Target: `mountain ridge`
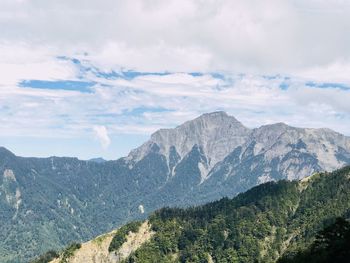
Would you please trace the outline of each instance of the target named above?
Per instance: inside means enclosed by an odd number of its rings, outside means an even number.
[[[206,169],[202,169],[207,174],[202,174],[202,178],[208,178],[211,171],[217,163],[224,160],[235,148],[242,146],[249,147],[249,143],[255,143],[254,148],[254,154],[257,155],[261,149],[269,148],[271,143],[275,143],[279,138],[288,137],[286,139],[295,144],[300,142],[304,145],[303,139],[308,140],[311,145],[314,141],[323,140],[321,143],[325,141],[336,141],[344,149],[350,153],[350,138],[327,128],[299,128],[288,125],[284,123],[279,123],[263,125],[257,128],[251,129],[247,128],[235,118],[226,114],[225,112],[220,111],[201,115],[192,121],[188,121],[181,125],[173,129],[162,129],[152,134],[150,140],[138,148],[130,152],[126,160],[131,161],[136,160],[136,162],[152,151],[158,152],[170,160],[170,147],[178,156],[179,161],[189,153],[195,144],[202,148],[208,160]],[[310,153],[311,157],[316,155],[316,159],[320,162],[318,170],[333,170],[339,168],[348,162],[339,162],[335,157],[336,152],[328,142],[328,148],[332,150],[333,154],[320,155],[320,149],[310,149]],[[196,133],[196,130],[201,130],[203,121],[208,119],[215,123],[218,119],[225,122],[225,126],[221,125],[219,132],[214,131],[214,139],[207,137],[204,144],[201,140],[193,140],[189,139],[189,133],[186,129],[191,126],[196,138],[202,138],[201,134]],[[169,141],[168,137],[174,138],[180,137],[176,134],[179,130],[188,136],[181,136],[186,139]],[[213,157],[210,150],[206,149],[207,145],[212,145],[215,150],[221,153]],[[235,127],[232,131],[238,139],[232,140],[231,130],[226,131],[222,128],[230,127],[233,123]],[[211,141],[219,138],[223,142],[221,145]],[[312,170],[309,169],[304,171],[303,175],[311,174]],[[174,165],[168,165],[170,170],[174,169]],[[223,143],[226,147],[222,147]]]
[[[185,209],[173,208],[163,208],[155,212],[145,221],[141,223],[132,222],[119,229],[107,234],[101,242],[109,241],[93,253],[106,255],[100,263],[135,262],[208,262],[275,262],[282,258],[295,255],[296,251],[310,247],[318,235],[319,231],[332,225],[336,218],[341,217],[350,220],[350,166],[330,173],[319,173],[311,175],[300,181],[288,181],[270,182],[254,187],[232,199],[226,198],[197,207],[193,207]],[[82,263],[94,263],[94,254],[82,248],[73,253],[67,262]],[[97,241],[92,240],[82,245],[84,247]],[[119,240],[124,239],[114,246],[113,240]],[[139,235],[138,244],[134,239]],[[60,262],[58,258],[51,262]]]
[[[328,130],[318,130],[295,128],[280,124],[261,128],[249,129],[232,117],[220,112],[204,115],[168,132],[181,132],[174,142],[165,135],[156,142],[152,138],[126,157],[115,160],[99,163],[67,157],[29,158],[16,156],[3,148],[0,152],[0,209],[4,212],[0,216],[0,262],[23,262],[23,258],[30,258],[51,248],[57,249],[74,240],[87,240],[133,219],[142,219],[155,210],[165,206],[182,207],[203,204],[226,196],[230,198],[260,183],[285,179],[293,180],[302,178],[317,171],[331,170],[350,163],[350,138]]]

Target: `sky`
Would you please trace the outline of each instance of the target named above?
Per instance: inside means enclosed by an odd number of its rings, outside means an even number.
[[[300,127],[327,127],[350,136],[350,1],[344,0],[166,0],[135,0],[131,1],[107,0],[0,0],[0,144],[21,156],[75,156],[81,159],[100,157],[114,159],[127,155],[129,151],[145,142],[153,132],[160,128],[171,128],[207,112],[222,110],[235,117],[248,127],[258,127],[265,124],[281,122]]]

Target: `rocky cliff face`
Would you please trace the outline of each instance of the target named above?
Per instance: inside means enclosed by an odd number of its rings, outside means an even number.
[[[163,164],[168,172],[167,177],[155,194],[151,194],[147,202],[152,203],[152,198],[161,198],[168,201],[167,205],[181,205],[205,202],[225,196],[233,196],[251,187],[264,182],[283,179],[294,180],[302,178],[317,171],[331,171],[350,163],[350,138],[329,129],[311,129],[291,127],[283,123],[266,125],[253,129],[247,128],[234,118],[223,112],[216,112],[203,115],[194,120],[185,123],[173,129],[160,130],[153,134],[148,142],[131,152],[125,160],[133,165],[152,155],[162,156],[164,160]]]
[[[173,129],[160,130],[153,134],[150,140],[140,147],[132,151],[126,160],[133,164],[138,162],[151,153],[162,155],[166,160],[170,176],[175,176],[178,165],[182,166],[193,152],[194,147],[198,148],[202,155],[201,160],[192,165],[194,170],[199,170],[201,177],[200,184],[217,172],[226,177],[233,176],[243,169],[245,173],[253,172],[259,167],[259,175],[256,179],[257,183],[280,179],[287,179],[291,180],[302,178],[313,172],[323,170],[330,171],[341,167],[349,163],[350,138],[328,129],[307,129],[291,127],[283,123],[262,126],[255,129],[248,129],[233,117],[229,116],[223,112],[215,112],[203,115],[194,120],[185,123]]]
[[[129,160],[138,161],[142,159],[148,154],[156,149],[158,153],[164,155],[169,163],[173,160],[174,154],[177,155],[179,160],[185,157],[192,149],[195,144],[202,149],[207,158],[209,168],[213,167],[216,163],[220,161],[235,148],[245,142],[251,132],[252,131],[244,126],[232,116],[228,116],[225,112],[214,112],[212,113],[205,114],[191,121],[186,122],[174,129],[162,129],[152,134],[151,139],[139,148],[131,152],[129,156]]]
[[[155,233],[151,229],[151,227],[148,221],[144,221],[141,225],[136,234],[130,231],[126,237],[126,240],[118,250],[110,252],[109,247],[114,235],[115,235],[118,230],[114,230],[106,234],[97,237],[89,241],[82,244],[80,248],[74,251],[73,255],[66,259],[70,263],[116,263],[121,262],[130,256],[134,252],[141,247],[144,243],[148,242]],[[61,254],[61,256],[51,261],[50,263],[60,263],[63,259]]]

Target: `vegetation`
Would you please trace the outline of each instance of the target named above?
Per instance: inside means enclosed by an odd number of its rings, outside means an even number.
[[[232,199],[225,198],[202,206],[185,209],[175,208],[163,208],[152,214],[148,219],[155,234],[151,238],[122,262],[127,263],[179,262],[204,263],[214,262],[223,263],[235,262],[244,263],[258,262],[301,263],[308,261],[308,263],[341,262],[349,256],[350,224],[345,219],[350,218],[350,166],[332,173],[317,174],[300,182],[292,181],[269,182],[256,187]],[[134,222],[121,227],[116,233],[109,247],[109,251],[117,251],[126,240],[128,233],[137,231],[142,223]]]
[[[126,176],[127,170],[121,161],[112,161],[101,164],[93,162],[81,161],[75,158],[23,158],[14,156],[10,153],[2,154],[0,146],[0,263],[26,263],[51,249],[59,251],[72,242],[77,241],[88,240],[102,233],[110,231],[116,227],[122,225],[126,222],[146,216],[140,214],[137,208],[131,210],[130,203],[134,203],[140,192],[137,196],[131,187],[130,176]],[[8,168],[12,170],[16,180],[5,179],[2,172]],[[17,211],[16,204],[16,191],[20,191],[20,203]],[[10,203],[5,196],[9,196]]]
[[[290,182],[284,181],[267,183],[254,188],[242,194],[231,200],[226,198],[200,207],[195,207],[187,209],[165,208],[154,213],[150,218],[151,227],[156,233],[151,240],[143,245],[123,262],[129,263],[136,262],[196,262],[200,263],[213,261],[218,262],[275,262],[283,255],[296,255],[301,248],[306,248],[313,244],[312,253],[318,253],[320,249],[326,251],[331,247],[332,237],[348,227],[347,223],[340,226],[339,219],[337,225],[330,226],[338,216],[346,217],[350,216],[350,166],[330,174],[326,173],[314,176],[306,182]],[[345,240],[341,240],[334,245],[334,252],[348,242],[344,235]],[[279,261],[282,262],[303,262],[302,261]],[[331,229],[336,229],[337,232],[332,234]],[[324,233],[319,231],[325,227]]]
[[[59,257],[59,256],[58,252],[57,252],[53,250],[49,250],[49,251],[42,255],[38,258],[34,260],[33,260],[29,263],[45,263],[49,262],[54,259]]]
[[[349,262],[350,256],[350,223],[342,218],[337,218],[334,224],[327,227],[323,230],[318,233],[315,240],[310,247],[306,250],[297,252],[296,254],[286,255],[277,262],[280,263],[331,263],[329,262],[345,263]]]
[[[47,263],[51,261],[56,258],[59,258],[60,256],[60,263],[68,263],[70,258],[73,256],[75,251],[81,248],[81,244],[76,242],[73,242],[64,249],[59,253],[57,251],[51,250],[40,256],[38,258],[31,261],[29,262],[32,263]]]
[[[79,243],[72,243],[63,251],[61,256],[60,263],[68,263],[70,258],[74,255],[74,253],[77,249],[81,248],[81,244]]]
[[[267,237],[274,237],[274,245],[269,252],[277,252],[283,241],[281,235],[286,232],[283,228],[287,224],[288,216],[292,214],[294,208],[298,202],[298,183],[282,181],[277,183],[271,182],[255,188],[232,200],[225,198],[219,201],[201,207],[186,209],[162,209],[151,216],[150,220],[153,229],[156,233],[151,242],[146,244],[129,257],[125,262],[172,262],[175,256],[177,262],[208,262],[210,256],[216,262],[253,262],[258,259],[266,261],[275,260],[276,253],[261,254]]]
[[[109,249],[110,252],[115,251],[117,251],[127,239],[127,235],[131,232],[135,233],[138,232],[139,228],[141,225],[141,221],[135,221],[128,224],[127,224],[119,229],[118,230],[114,236],[110,244]]]
[[[107,233],[109,234],[104,234],[99,236],[92,240],[92,242],[96,243],[98,246],[101,246],[102,242],[111,234]]]

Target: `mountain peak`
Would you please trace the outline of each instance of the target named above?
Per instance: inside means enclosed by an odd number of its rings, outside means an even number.
[[[226,112],[222,111],[214,111],[216,112],[206,113],[201,115],[193,120],[187,121],[184,123],[175,128],[175,130],[177,130],[198,129],[200,133],[208,133],[213,132],[211,131],[219,126],[223,128],[238,128],[247,129],[245,126],[234,117],[227,114]],[[157,132],[153,134],[156,136]]]
[[[203,114],[198,117],[199,118],[203,118],[208,117],[212,118],[223,117],[231,117],[224,111],[213,111],[215,112],[205,113]]]
[[[236,118],[227,114],[226,112],[222,111],[213,111],[215,112],[205,113],[203,114],[196,118],[196,119],[188,121],[189,122],[195,122],[199,120],[218,121],[227,121],[239,123],[242,125]]]
[[[217,162],[223,158],[236,147],[242,144],[249,135],[251,130],[242,125],[238,120],[222,111],[203,114],[195,119],[188,121],[172,129],[161,129],[151,135],[151,139],[139,148],[132,152],[131,152],[129,157],[134,160],[139,160],[149,152],[152,150],[152,144],[158,144],[160,151],[158,151],[167,158],[169,157],[171,147],[175,147],[177,154],[182,158],[191,151],[192,147],[195,145],[202,147],[205,155],[211,158],[208,162],[209,167],[213,167]]]

